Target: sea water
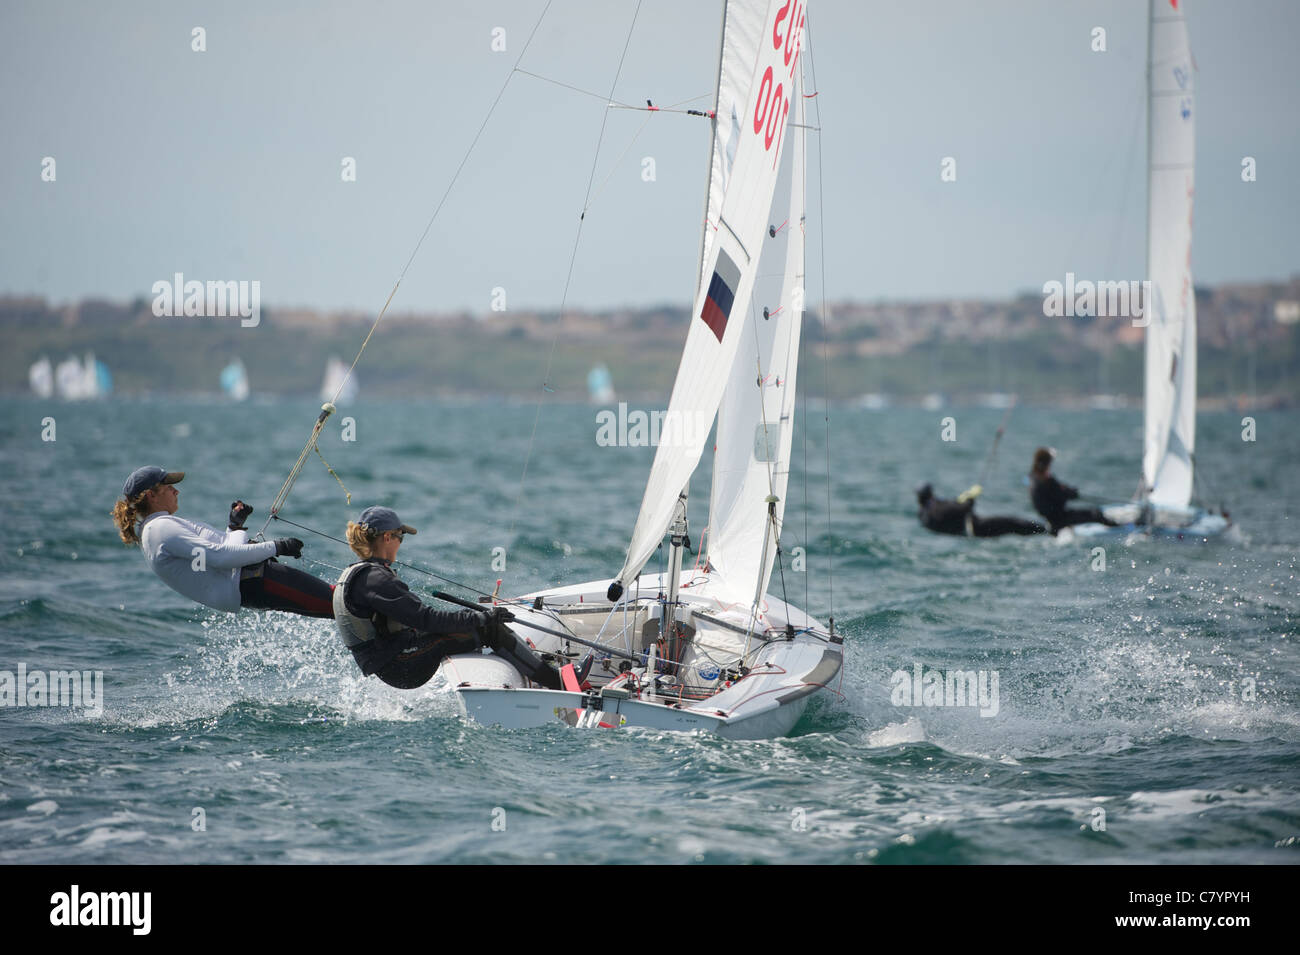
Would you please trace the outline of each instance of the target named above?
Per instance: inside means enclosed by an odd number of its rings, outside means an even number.
[[[7,399],[0,420],[5,525],[0,554],[0,672],[101,674],[99,706],[48,692],[34,705],[0,707],[0,858],[9,863],[278,862],[1294,862],[1300,849],[1300,661],[1296,646],[1300,437],[1286,412],[1256,412],[1255,441],[1243,440],[1242,414],[1202,413],[1196,450],[1204,489],[1231,511],[1240,536],[1208,544],[1134,540],[1062,545],[1049,537],[978,540],[931,535],[917,524],[913,488],[927,479],[948,498],[979,479],[1002,411],[830,408],[829,451],[821,407],[799,415],[780,563],[771,591],[827,620],[845,637],[845,670],[786,738],[748,742],[657,732],[566,728],[508,731],[463,721],[445,684],[404,692],[362,677],[328,622],[260,611],[229,615],[198,607],[165,587],[115,534],[108,515],[127,472],[146,463],[185,471],[179,513],[220,526],[237,497],[258,507],[248,526],[258,529],[310,430],[317,408],[310,402],[157,399],[78,404]],[[336,539],[365,505],[385,503],[421,532],[404,540],[401,558],[459,584],[505,594],[611,576],[619,570],[654,448],[598,444],[597,407],[546,405],[533,434],[534,406],[484,401],[417,401],[346,406],[325,427],[320,450],[344,486],[312,454],[282,514],[266,535],[306,540],[303,568],[332,580],[351,557]],[[1017,408],[984,479],[978,513],[1031,515],[1022,477],[1037,444],[1056,446],[1058,475],[1090,495],[1127,498],[1139,479],[1140,413]],[[689,509],[696,541],[707,522],[707,455]],[[970,673],[983,707],[949,692]],[[404,570],[415,589],[456,585]]]

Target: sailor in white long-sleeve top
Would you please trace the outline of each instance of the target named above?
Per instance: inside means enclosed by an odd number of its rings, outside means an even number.
[[[177,516],[179,492],[175,485],[183,479],[184,472],[169,472],[151,465],[135,470],[124,483],[123,498],[114,507],[113,518],[124,543],[139,544],[146,561],[161,580],[173,589],[192,600],[218,610],[236,612],[242,607],[279,610],[315,617],[333,617],[331,585],[310,574],[282,565],[273,558],[281,556],[301,557],[303,542],[295,538],[250,543],[243,524],[253,509],[239,500],[233,503],[225,532],[202,522]]]

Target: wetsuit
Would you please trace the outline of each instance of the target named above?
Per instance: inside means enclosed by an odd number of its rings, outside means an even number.
[[[559,674],[540,660],[505,627],[496,625],[473,610],[439,611],[424,604],[395,573],[388,562],[373,557],[346,568],[336,585],[333,601],[335,619],[342,639],[365,675],[374,675],[389,685],[403,689],[417,688],[432,678],[447,655],[473,652],[488,646],[515,665],[522,674],[552,689],[561,689]]]
[[[1077,489],[1059,482],[1056,478],[1030,472],[1030,497],[1036,511],[1047,519],[1054,535],[1064,527],[1087,523],[1099,523],[1109,526],[1115,526],[1115,522],[1107,518],[1099,508],[1066,508],[1066,502],[1078,497],[1079,493]]]
[[[1045,528],[1036,522],[1003,516],[981,518],[973,513],[974,498],[963,503],[930,496],[921,498],[918,516],[924,527],[935,532],[964,536],[991,537],[1013,534],[1027,535],[1045,532]]]
[[[214,609],[233,613],[242,608],[281,610],[316,617],[332,617],[331,586],[313,575],[274,562],[276,546],[273,541],[249,543],[244,529],[220,531],[212,526],[159,510],[145,518],[140,529],[141,552],[152,569],[163,582],[186,597]]]

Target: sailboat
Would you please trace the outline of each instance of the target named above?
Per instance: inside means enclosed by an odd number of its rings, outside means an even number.
[[[112,377],[108,368],[103,362],[96,359],[93,353],[87,352],[83,361],[71,356],[59,363],[54,370],[54,387],[59,397],[68,400],[87,400],[105,397],[112,393]]]
[[[1073,536],[1089,537],[1123,535],[1137,532],[1199,540],[1223,534],[1232,525],[1227,515],[1192,505],[1196,414],[1197,331],[1191,257],[1195,151],[1194,134],[1194,71],[1184,14],[1177,0],[1149,0],[1147,276],[1149,283],[1143,314],[1146,321],[1145,350],[1144,445],[1141,482],[1136,500],[1102,509],[1108,518],[1122,523],[1116,528],[1094,523],[1073,526]]]
[[[332,401],[339,404],[347,404],[356,400],[359,387],[357,376],[346,363],[336,356],[331,356],[327,362],[320,390],[321,401]]]
[[[589,372],[587,378],[589,404],[598,405],[612,404],[616,399],[616,394],[613,387],[611,374],[607,366],[603,363],[595,365]]]
[[[240,358],[236,357],[225,366],[220,374],[220,383],[223,394],[232,401],[241,402],[248,398],[250,391],[246,369]]]
[[[33,393],[39,398],[50,398],[54,392],[54,373],[53,366],[48,357],[42,356],[39,360],[31,365],[29,369],[29,384]]]
[[[613,578],[539,591],[505,603],[542,654],[592,664],[582,684],[566,665],[563,691],[531,686],[511,663],[497,655],[467,654],[448,657],[440,668],[467,718],[517,729],[560,722],[575,726],[707,731],[731,738],[765,738],[789,733],[812,698],[838,678],[843,664],[842,638],[828,627],[774,593],[772,583],[786,501],[803,301],[806,133],[800,55],[807,4],[794,0],[731,0],[726,6],[712,123],[707,208],[691,322],[653,464],[623,566]],[[687,510],[690,481],[703,453],[715,416],[716,437],[706,558],[684,566],[690,543]],[[750,308],[761,255],[775,260],[785,242],[781,298],[777,307]],[[784,152],[789,152],[789,208],[775,198]],[[666,570],[646,573],[646,565],[668,536]]]

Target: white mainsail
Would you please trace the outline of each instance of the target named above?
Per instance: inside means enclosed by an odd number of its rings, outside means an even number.
[[[801,83],[794,92],[796,130],[791,132],[790,196],[783,282],[778,306],[761,313],[751,310],[719,411],[709,518],[708,558],[721,583],[720,589],[733,600],[760,604],[765,596],[776,552],[785,505],[794,422],[797,368],[803,305],[804,266],[805,134]],[[768,496],[776,498],[769,520]]]
[[[748,24],[760,9],[765,9],[745,95],[734,100],[746,104],[736,112],[738,127],[721,152],[714,148],[714,164],[731,165],[717,218],[705,224],[714,234],[707,240],[701,276],[709,276],[696,293],[690,328],[642,504],[618,581],[623,587],[636,578],[663,537],[682,491],[697,465],[728,380],[742,335],[777,178],[798,67],[806,4],[800,0],[736,0],[728,5],[727,22]],[[729,126],[731,118],[718,112],[714,122]]]
[[[1177,0],[1150,0],[1148,80],[1149,108],[1147,273],[1150,293],[1145,312],[1146,328],[1143,482],[1151,505],[1186,509],[1192,495],[1196,400],[1196,316],[1190,258],[1194,193],[1194,81],[1185,20]]]

